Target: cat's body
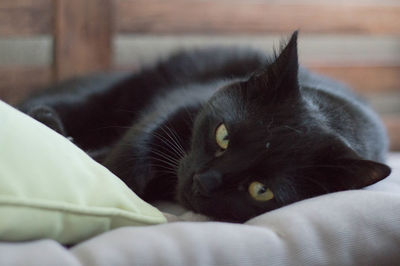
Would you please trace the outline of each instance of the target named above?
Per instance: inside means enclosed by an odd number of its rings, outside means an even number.
[[[275,61],[267,60],[265,55],[249,49],[211,49],[182,52],[166,60],[133,75],[106,75],[88,78],[58,85],[58,90],[52,89],[31,98],[21,105],[22,110],[67,136],[71,136],[76,144],[96,156],[140,196],[147,200],[166,199],[175,199],[187,207],[204,214],[223,220],[242,221],[261,213],[295,201],[329,192],[366,186],[389,175],[390,169],[382,164],[387,148],[387,139],[380,121],[367,105],[340,84],[297,67],[296,34],[288,45]],[[216,134],[222,125],[225,132],[224,147]],[[259,197],[265,195],[268,188],[274,193],[272,199]],[[250,192],[256,182],[258,187],[255,196]]]

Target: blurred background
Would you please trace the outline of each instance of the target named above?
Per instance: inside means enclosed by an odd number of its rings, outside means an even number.
[[[93,72],[116,70],[134,70],[174,51],[183,48],[223,45],[251,46],[268,52],[279,45],[279,41],[288,37],[293,30],[300,29],[299,45],[300,63],[316,71],[346,82],[369,100],[382,117],[390,134],[392,150],[400,150],[400,0],[200,0],[0,0],[0,99],[13,105],[30,93],[50,83]]]

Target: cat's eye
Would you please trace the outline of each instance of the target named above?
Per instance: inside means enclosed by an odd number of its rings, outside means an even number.
[[[259,182],[255,181],[251,183],[250,184],[248,188],[249,193],[252,197],[254,199],[257,201],[268,201],[274,198],[274,195],[272,191],[263,184]]]
[[[229,141],[228,132],[226,127],[224,123],[222,123],[217,127],[215,135],[216,139],[216,142],[220,149],[224,151],[225,150],[228,148]]]

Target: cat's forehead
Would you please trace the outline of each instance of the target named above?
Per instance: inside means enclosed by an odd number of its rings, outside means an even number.
[[[245,120],[249,118],[249,111],[250,107],[248,102],[245,101],[245,99],[238,88],[234,85],[229,85],[222,88],[213,95],[210,99],[205,106],[205,110],[208,115],[224,119],[225,122],[232,121],[239,122],[237,121]]]

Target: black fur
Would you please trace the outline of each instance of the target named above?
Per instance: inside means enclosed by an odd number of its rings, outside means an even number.
[[[190,209],[221,220],[241,222],[262,213],[296,201],[330,192],[360,188],[375,183],[390,174],[390,168],[383,164],[387,146],[386,132],[375,113],[361,100],[341,84],[309,72],[298,66],[297,45],[297,31],[275,57],[271,58],[250,49],[217,48],[180,52],[166,60],[132,75],[124,74],[95,76],[62,83],[29,99],[20,105],[21,109],[66,136],[71,136],[75,143],[101,162],[119,177],[140,196],[149,201],[161,199],[175,199]],[[247,188],[252,181],[261,182],[273,191],[275,198],[266,202],[255,201],[248,193]],[[215,129],[221,123],[225,124],[229,133],[229,148],[220,156],[215,156],[218,147],[215,141]]]

